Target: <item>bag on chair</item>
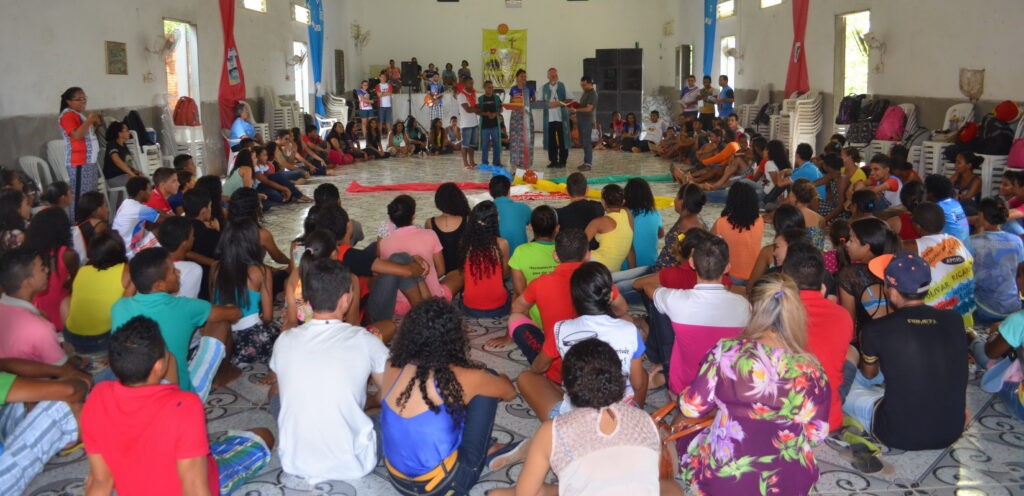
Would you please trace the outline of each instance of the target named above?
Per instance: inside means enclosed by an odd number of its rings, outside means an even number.
[[[874,138],[878,140],[893,141],[898,141],[902,140],[905,129],[906,121],[906,115],[904,109],[898,106],[889,106],[886,110],[884,115],[878,125]]]
[[[148,133],[139,113],[134,110],[129,111],[124,120],[124,123],[128,126],[130,130],[136,132],[138,139],[138,144],[141,146],[150,146],[155,144],[150,138],[149,133]]]
[[[1007,159],[1007,167],[1017,169],[1024,169],[1024,138],[1019,138],[1014,140],[1011,146]]]
[[[870,143],[875,135],[876,124],[868,121],[859,121],[857,122],[851,123],[847,131],[847,143],[865,144]]]
[[[677,407],[677,402],[670,402],[652,414],[652,419],[655,423],[661,439],[661,450],[659,462],[659,480],[673,479],[678,475],[680,463],[676,442],[679,438],[696,433],[711,425],[714,415],[696,419],[685,419],[678,422],[672,423],[664,419]]]
[[[859,117],[863,100],[868,96],[864,94],[858,95],[850,95],[846,96],[841,100],[835,121],[836,124],[851,124],[857,121]]]
[[[988,155],[1007,155],[1011,148],[1014,138],[1014,133],[1009,124],[991,115],[988,115],[983,118],[979,135],[974,151],[977,153]]]
[[[879,123],[882,119],[886,111],[890,105],[890,101],[887,99],[874,99],[862,106],[858,121],[865,122]]]

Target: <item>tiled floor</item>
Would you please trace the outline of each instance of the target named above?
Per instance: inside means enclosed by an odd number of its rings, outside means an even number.
[[[949,449],[911,453],[888,449],[882,456],[886,468],[875,474],[862,474],[850,465],[848,452],[832,439],[814,450],[822,473],[815,491],[822,494],[895,495],[1001,495],[1024,494],[1024,424],[1010,419],[1001,403],[979,389],[973,377],[968,390],[968,404],[972,417],[966,435]],[[319,182],[332,181],[343,190],[353,179],[367,185],[405,182],[486,181],[489,175],[463,170],[457,156],[435,158],[416,158],[364,163],[348,167],[340,176],[316,180],[301,188],[310,192]],[[256,382],[267,370],[261,365],[248,367],[243,376],[228,387],[214,392],[206,403],[211,435],[230,429],[266,426],[276,431],[273,420],[265,408],[266,388]],[[258,495],[384,495],[397,494],[387,482],[381,465],[370,475],[360,480],[322,483],[312,487],[282,472],[276,457],[257,479],[244,486],[237,494]],[[49,496],[82,494],[87,467],[82,451],[55,459],[33,483],[27,494]],[[505,331],[503,319],[470,321],[474,358],[514,378],[526,365],[519,351],[496,353],[482,351],[485,340]],[[665,174],[666,164],[649,156],[597,151],[593,178],[609,174]],[[501,443],[530,436],[540,423],[521,399],[500,406],[494,435]],[[385,206],[397,192],[349,194],[342,192],[343,202],[351,217],[362,222],[369,238],[385,217]],[[278,207],[267,214],[266,221],[282,248],[300,232],[305,208],[297,206]],[[487,488],[508,486],[518,477],[518,464],[504,470],[485,474],[471,494],[483,494]],[[411,193],[419,205],[418,223],[437,213],[433,205],[433,193]],[[655,195],[674,195],[673,184],[655,183]],[[722,205],[709,204],[703,215],[709,223],[719,214]],[[663,390],[649,396],[650,408],[662,405],[667,399]],[[675,221],[674,213],[669,209],[662,211],[666,225]],[[579,163],[580,152],[573,150],[569,163]],[[545,201],[533,201],[534,206]]]

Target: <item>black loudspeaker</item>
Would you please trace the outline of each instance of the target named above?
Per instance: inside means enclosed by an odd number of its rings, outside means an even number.
[[[598,65],[602,68],[617,67],[619,64],[619,50],[615,49],[598,49],[596,52],[596,57]]]
[[[599,84],[599,88],[603,91],[618,91],[619,89],[618,77],[619,71],[617,68],[602,68],[600,71],[599,77],[594,80]]]
[[[642,91],[643,87],[643,72],[641,68],[624,68],[620,70],[620,79],[621,77],[620,91]]]
[[[637,112],[642,108],[642,93],[638,91],[636,92],[619,92],[619,109]],[[638,116],[638,121],[641,120],[641,116]]]
[[[618,65],[628,67],[641,67],[643,64],[643,49],[618,49]]]
[[[417,65],[411,62],[403,61],[401,65],[402,86],[407,86],[405,87],[413,86],[418,82],[418,76]]]
[[[598,64],[596,58],[585,58],[583,61],[583,75],[589,76],[597,82],[598,78]]]

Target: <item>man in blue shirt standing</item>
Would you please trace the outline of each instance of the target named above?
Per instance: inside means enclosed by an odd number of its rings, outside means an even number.
[[[814,183],[823,177],[823,174],[817,165],[811,161],[813,154],[813,148],[808,143],[800,143],[796,149],[796,162],[800,164],[792,171],[791,178],[794,182],[799,179],[807,179]],[[822,185],[816,187],[820,199],[824,200],[826,197],[826,187]]]
[[[513,254],[517,246],[527,243],[526,226],[530,223],[531,213],[530,207],[523,203],[513,201],[509,196],[511,181],[505,175],[496,175],[489,181],[489,192],[497,208],[499,217],[499,235],[509,243],[509,252]]]
[[[721,75],[719,78],[720,92],[717,99],[719,118],[725,118],[734,113],[734,90],[728,84],[729,77],[725,75]]]

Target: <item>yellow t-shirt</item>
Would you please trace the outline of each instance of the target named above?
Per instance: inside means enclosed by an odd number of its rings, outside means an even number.
[[[596,234],[595,238],[601,246],[591,252],[591,259],[605,265],[612,273],[621,270],[622,263],[626,260],[633,241],[633,229],[629,222],[629,213],[623,208],[616,212],[609,212],[604,214],[616,221],[616,228],[608,233]]]
[[[862,168],[858,168],[852,176],[851,176],[849,181],[851,185],[860,182],[868,180]]]
[[[111,330],[111,307],[123,295],[122,276],[127,264],[121,263],[103,270],[98,270],[92,265],[86,265],[77,272],[73,283],[69,314],[66,324],[67,331],[80,336],[95,336],[103,334]]]

